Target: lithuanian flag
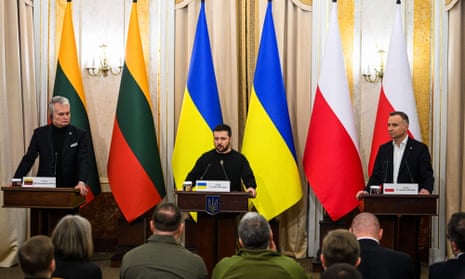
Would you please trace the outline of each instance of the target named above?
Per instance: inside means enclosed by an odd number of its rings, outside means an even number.
[[[53,93],[54,96],[59,95],[68,98],[70,102],[71,114],[71,124],[84,130],[88,131],[90,140],[89,161],[89,166],[88,185],[91,191],[86,195],[86,201],[89,202],[97,195],[101,192],[101,190],[93,145],[91,132],[87,112],[87,107],[78,59],[73,26],[72,13],[72,5],[71,0],[68,0],[65,11],[58,60],[55,83]]]
[[[137,1],[133,0],[126,47],[126,56],[121,81],[108,163],[108,174],[110,185],[114,198],[127,221],[131,222],[158,204],[165,195],[165,189],[155,129],[145,64],[144,60],[137,13]]]

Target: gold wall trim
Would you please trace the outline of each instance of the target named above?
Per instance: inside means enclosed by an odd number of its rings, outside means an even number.
[[[192,2],[195,0],[175,0],[175,9],[179,9],[183,8],[187,6]]]
[[[431,97],[431,84],[432,68],[431,51],[432,43],[431,39],[432,21],[432,4],[431,0],[414,0],[414,20],[413,24],[414,28],[413,33],[413,56],[412,79],[416,102],[419,121],[423,142],[430,144],[430,117],[431,105],[430,101]]]
[[[353,65],[354,39],[354,0],[348,0],[344,1],[338,1],[338,17],[339,25],[341,36],[341,40],[346,70],[347,77],[350,91],[352,96],[354,92],[354,76],[352,71]]]
[[[312,5],[313,0],[291,0],[295,5],[303,10],[310,11],[312,11]]]
[[[454,7],[460,0],[447,0],[445,1],[446,11],[447,11]]]

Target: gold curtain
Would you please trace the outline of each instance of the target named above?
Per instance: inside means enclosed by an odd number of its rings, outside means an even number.
[[[460,0],[453,3],[455,4],[450,6],[449,14],[448,71],[448,96],[447,103],[448,107],[447,120],[447,128],[446,171],[445,191],[446,195],[446,222],[452,214],[458,211],[465,211],[465,150],[464,146],[465,140],[465,98],[464,94],[465,84],[465,2]]]
[[[0,92],[0,124],[2,128],[0,132],[1,143],[0,150],[0,175],[1,185],[5,185],[9,182],[22,155],[31,137],[33,128],[38,127],[38,119],[36,107],[36,99],[34,63],[33,30],[33,18],[32,1],[22,0],[18,1],[0,1]],[[16,253],[18,247],[26,237],[26,215],[27,211],[23,209],[0,208],[0,267],[9,267],[16,263]],[[0,203],[3,204],[3,194]]]
[[[224,121],[233,127],[233,148],[240,150],[248,105],[248,101],[255,68],[256,59],[267,2],[266,0],[232,0],[228,1],[205,1],[207,21],[215,71],[223,114]],[[273,2],[273,14],[288,102],[292,127],[294,132],[298,159],[302,157],[310,115],[311,95],[311,55],[312,21],[311,7],[305,1],[287,0]],[[200,4],[200,0],[176,1],[175,24],[175,116],[178,117],[186,83],[188,69]],[[302,186],[304,193],[302,201],[280,217],[280,247],[284,253],[299,258],[306,256],[307,237],[306,233],[307,213],[307,197],[308,187],[302,174]]]

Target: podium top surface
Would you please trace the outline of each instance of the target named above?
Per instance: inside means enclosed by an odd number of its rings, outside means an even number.
[[[78,190],[71,188],[52,188],[30,187],[1,187],[3,194],[3,207],[22,208],[47,208],[68,209],[72,209],[82,205],[85,201],[85,197],[80,195]]]
[[[406,215],[419,216],[423,215],[430,216],[437,216],[437,203],[438,195],[400,195],[372,194],[370,195],[364,195],[361,197],[360,210],[373,213],[377,215],[400,215],[398,216]]]
[[[248,211],[248,199],[251,195],[247,192],[215,192],[193,191],[175,191],[177,198],[177,204],[182,211],[210,212],[211,206],[214,201],[210,200],[212,198],[217,201],[218,207],[214,210],[217,210],[217,213],[246,212]]]

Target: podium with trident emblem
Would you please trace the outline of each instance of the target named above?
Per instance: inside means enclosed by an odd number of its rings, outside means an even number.
[[[214,266],[220,259],[234,255],[237,248],[237,225],[240,217],[244,213],[248,211],[248,203],[249,193],[245,192],[224,192],[176,191],[178,208],[185,212],[197,212],[197,223],[192,219],[186,220],[185,235],[185,247],[195,253],[199,254],[204,260],[210,275]]]

